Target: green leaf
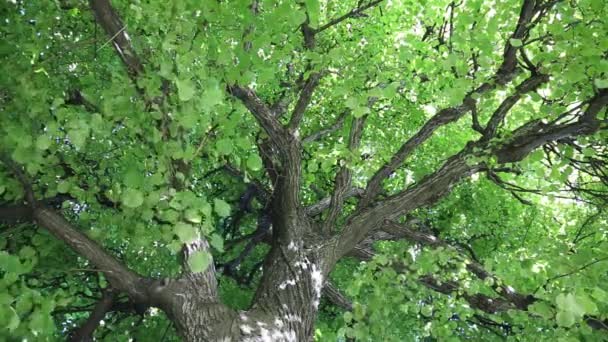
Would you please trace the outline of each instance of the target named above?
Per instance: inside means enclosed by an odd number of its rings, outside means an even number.
[[[64,194],[64,193],[68,193],[71,187],[71,183],[67,181],[61,181],[57,186],[57,192]]]
[[[219,153],[225,155],[231,154],[233,150],[233,144],[231,140],[229,139],[220,139],[216,144],[216,148]]]
[[[190,268],[192,272],[196,273],[205,271],[211,263],[212,259],[210,253],[203,251],[196,251],[189,257],[188,262]]]
[[[191,79],[185,79],[181,80],[176,80],[178,91],[178,96],[181,101],[188,101],[193,98],[193,97],[195,93],[195,85]]]
[[[261,169],[263,165],[263,164],[262,160],[258,154],[251,154],[247,160],[247,167],[253,171],[257,171]]]
[[[353,111],[353,115],[355,118],[359,118],[369,113],[370,113],[370,108],[361,106],[356,108]]]
[[[511,38],[510,40],[510,44],[514,47],[521,47],[523,44],[522,40],[520,39]]]
[[[180,242],[185,243],[189,243],[197,239],[198,239],[198,232],[192,225],[180,222],[174,226],[174,232],[177,236]]]
[[[541,301],[539,301],[530,306],[530,311],[535,313],[541,316],[546,319],[549,319],[553,317],[554,311],[552,307],[548,303]]]
[[[203,105],[205,109],[210,109],[215,106],[223,102],[224,97],[224,93],[220,86],[219,82],[215,79],[208,79],[201,99]]]
[[[608,88],[608,79],[595,79],[594,82],[595,86],[600,89],[603,89]]]
[[[84,148],[87,139],[89,134],[89,130],[84,128],[76,128],[78,129],[73,129],[68,131],[68,137],[70,141],[76,148],[80,150],[80,149]]]
[[[312,28],[317,28],[319,24],[320,7],[319,0],[305,0],[305,4],[310,23],[308,24]]]
[[[210,245],[218,251],[221,252],[223,252],[224,248],[224,241],[222,237],[218,234],[212,234],[209,241]]]
[[[221,217],[226,217],[230,215],[231,209],[230,205],[228,203],[221,199],[214,199],[214,208],[216,213]]]
[[[144,197],[142,193],[138,190],[134,189],[127,189],[127,190],[123,192],[121,198],[121,202],[127,207],[132,208],[136,208],[142,205],[144,201]]]
[[[565,311],[570,313],[574,316],[578,317],[582,317],[586,312],[585,308],[577,299],[573,294],[559,294],[556,298],[556,303],[558,307],[561,311]]]
[[[344,312],[343,317],[345,323],[349,323],[351,322],[353,318],[353,314],[349,311],[345,311],[347,312]]]
[[[198,224],[202,222],[202,217],[198,210],[197,209],[189,208],[191,209],[187,209],[184,213],[184,217],[187,221]]]
[[[21,321],[19,316],[15,310],[10,306],[4,306],[4,307],[0,309],[2,312],[1,316],[3,316],[0,321],[5,322],[6,322],[5,328],[11,332],[15,330],[20,324]]]
[[[573,325],[575,322],[575,318],[573,313],[569,311],[559,311],[556,316],[556,318],[558,325],[565,327],[569,327]]]
[[[36,141],[36,148],[40,150],[47,150],[51,145],[51,140],[48,136],[44,135],[40,136],[39,136]]]

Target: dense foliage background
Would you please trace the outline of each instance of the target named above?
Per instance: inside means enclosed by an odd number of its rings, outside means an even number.
[[[490,136],[486,149],[471,152],[469,163],[483,163],[485,169],[465,178],[437,202],[423,205],[395,220],[409,228],[406,233],[371,234],[360,251],[343,257],[331,274],[316,320],[316,341],[502,340],[598,341],[608,339],[608,137],[605,101],[608,84],[608,3],[600,0],[537,1],[538,13],[516,34],[522,0],[405,1],[242,0],[220,1],[111,1],[125,25],[112,38],[94,17],[95,1],[67,0],[45,1],[12,0],[0,4],[0,154],[0,340],[61,340],[80,327],[100,300],[114,298],[94,336],[106,341],[178,341],[172,325],[161,310],[136,305],[122,293],[112,293],[104,272],[43,229],[17,218],[30,186],[37,200],[61,212],[74,226],[139,274],[160,279],[180,275],[180,246],[200,234],[210,242],[223,302],[236,309],[248,309],[262,273],[261,265],[271,243],[268,204],[275,185],[272,174],[275,157],[264,153],[268,137],[232,85],[248,85],[287,125],[307,91],[311,91],[296,134],[302,139],[300,199],[308,207],[332,195],[341,169],[349,169],[352,189],[332,221],[339,228],[356,208],[361,189],[407,140],[431,122],[436,127],[381,181],[382,189],[370,202],[411,189],[473,141],[481,140],[497,109],[514,100]],[[582,117],[592,98],[600,98],[597,130],[548,139],[521,161],[488,154],[536,124],[567,125]],[[203,251],[188,260],[194,270],[206,269],[213,259]],[[516,72],[500,74],[508,57],[514,60]],[[458,111],[456,118],[435,120],[446,108]],[[365,122],[357,147],[348,136]],[[334,214],[321,210],[310,217],[324,220]]]

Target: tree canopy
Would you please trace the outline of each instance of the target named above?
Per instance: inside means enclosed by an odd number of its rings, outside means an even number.
[[[518,340],[599,341],[608,339],[608,4],[601,0],[356,0],[217,0],[193,1],[60,0],[50,1],[9,0],[0,5],[0,328],[1,340],[214,341],[398,341]]]

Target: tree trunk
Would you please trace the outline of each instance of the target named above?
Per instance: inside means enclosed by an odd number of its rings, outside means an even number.
[[[289,242],[286,247],[273,247],[266,258],[264,266],[264,274],[252,305],[248,311],[236,311],[221,303],[215,290],[216,286],[213,266],[200,273],[187,273],[184,277],[169,284],[159,292],[155,304],[164,310],[175,325],[177,331],[184,341],[311,341],[314,333],[314,326],[323,287],[328,271],[323,262],[326,256],[324,248],[308,248],[302,240]],[[185,254],[191,253],[196,249],[207,249],[205,242],[201,246],[191,247]]]

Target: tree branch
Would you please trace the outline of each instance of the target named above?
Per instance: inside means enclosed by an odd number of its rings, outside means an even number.
[[[93,341],[93,334],[99,325],[101,321],[105,316],[107,312],[111,311],[113,305],[116,298],[116,293],[111,289],[105,289],[103,292],[102,297],[96,304],[88,318],[82,326],[72,332],[69,341],[74,342],[84,342]]]
[[[247,87],[238,86],[229,86],[228,91],[242,102],[253,115],[263,129],[268,135],[273,144],[278,150],[283,148],[288,142],[286,138],[285,130],[267,105],[257,95],[253,90]]]
[[[331,20],[327,23],[318,27],[318,28],[314,30],[314,34],[319,33],[349,18],[355,17],[360,14],[366,10],[379,4],[384,0],[373,0],[367,4],[360,6],[341,16]]]
[[[376,203],[373,208],[365,208],[354,213],[347,219],[347,226],[337,237],[335,243],[335,254],[338,258],[347,253],[372,230],[379,228],[383,221],[392,219],[410,212],[415,209],[435,202],[448,192],[452,186],[462,179],[487,168],[482,164],[474,164],[466,159],[475,156],[489,156],[486,152],[472,152],[473,148],[480,150],[488,148],[488,142],[483,140],[474,143],[470,143],[462,151],[448,159],[439,170],[432,174],[427,176],[413,186],[401,192]],[[590,100],[587,108],[579,120],[571,124],[555,125],[546,125],[541,122],[532,121],[515,130],[510,140],[492,148],[489,154],[497,156],[498,163],[516,162],[523,159],[534,149],[548,142],[574,136],[591,134],[599,130],[600,122],[596,117],[605,107],[608,103],[608,91],[602,90]]]
[[[494,275],[486,271],[481,264],[473,260],[469,260],[459,249],[449,244],[435,236],[421,232],[415,231],[404,225],[398,224],[392,221],[385,223],[382,229],[398,237],[402,237],[411,242],[434,248],[442,247],[460,254],[463,260],[467,260],[466,268],[480,280],[492,279],[493,281],[491,286],[496,293],[513,304],[518,308],[524,310],[535,301],[528,296],[525,296],[518,293],[512,288],[506,285]]]
[[[521,160],[533,150],[550,141],[554,141],[573,136],[591,134],[598,130],[600,126],[600,122],[596,117],[604,108],[608,103],[608,91],[603,89],[591,99],[587,108],[581,117],[576,121],[570,124],[554,125],[546,125],[539,121],[526,124],[514,131],[512,137],[509,142],[494,149],[494,153],[497,157],[499,163],[515,162]]]
[[[322,292],[325,297],[333,304],[342,309],[346,311],[352,311],[353,309],[352,302],[348,298],[344,296],[338,288],[331,282],[327,281],[324,286]]]
[[[6,157],[3,157],[3,161],[18,179],[25,189],[25,196],[31,211],[31,218],[40,226],[46,229],[58,239],[63,241],[77,253],[87,259],[101,271],[105,274],[113,288],[126,293],[136,302],[149,302],[148,291],[152,281],[142,277],[130,270],[115,258],[109,254],[100,246],[94,241],[71,225],[64,217],[35,199],[31,183],[27,176],[18,165]]]
[[[97,21],[102,27],[110,38],[113,46],[120,57],[128,71],[130,77],[135,81],[137,77],[141,75],[144,71],[143,65],[131,43],[130,38],[126,31],[126,27],[118,15],[114,10],[109,0],[90,0],[89,4]]]
[[[325,198],[310,206],[306,207],[305,211],[308,216],[315,216],[319,214],[324,210],[328,208],[331,202],[331,196]],[[360,188],[350,188],[344,195],[344,199],[355,196],[362,196],[364,189]]]
[[[345,111],[339,115],[335,122],[330,127],[317,131],[302,139],[302,143],[305,144],[316,141],[327,135],[328,135],[338,130],[343,126],[345,118],[349,113],[349,111]]]
[[[312,98],[313,93],[315,89],[318,85],[321,77],[321,73],[313,72],[306,81],[301,91],[292,114],[288,127],[289,131],[295,131],[299,126],[305,112]]]
[[[340,161],[345,163],[339,169],[335,177],[334,184],[335,182],[334,190],[331,199],[329,212],[327,218],[324,223],[323,231],[329,234],[332,230],[338,217],[341,212],[344,199],[350,187],[351,183],[352,173],[347,161]],[[348,150],[352,152],[359,146],[361,139],[366,116],[358,118],[353,118],[349,135]]]
[[[381,167],[371,178],[366,187],[366,191],[358,207],[363,208],[367,207],[373,200],[381,190],[383,181],[400,166],[412,154],[415,149],[427,140],[439,128],[457,120],[469,111],[476,110],[475,106],[476,102],[475,97],[486,93],[495,89],[498,84],[503,85],[511,81],[517,74],[517,64],[516,53],[517,49],[507,42],[503,55],[503,61],[491,81],[486,82],[467,94],[460,105],[443,109],[426,122],[418,132],[404,143],[396,153],[392,156],[391,160]],[[530,23],[535,12],[533,0],[525,0],[521,10],[520,17],[511,37],[517,39],[524,38],[533,27]],[[543,79],[540,76],[531,81],[532,85]],[[527,87],[531,85],[524,83]]]
[[[487,124],[483,132],[484,138],[489,139],[494,136],[499,126],[503,121],[507,114],[511,109],[521,98],[524,94],[535,90],[542,84],[547,82],[549,79],[549,75],[537,74],[533,74],[528,78],[516,87],[515,93],[505,99],[494,112]]]

